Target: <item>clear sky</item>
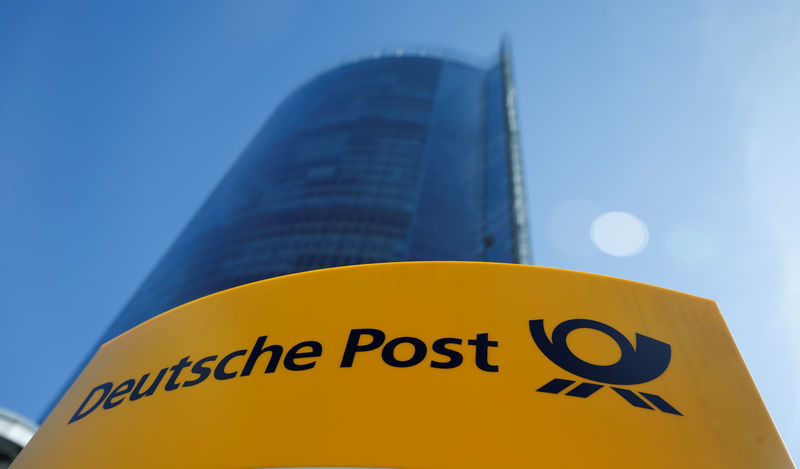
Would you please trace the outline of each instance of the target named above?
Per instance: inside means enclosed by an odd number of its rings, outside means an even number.
[[[622,277],[712,298],[718,303],[790,453],[800,458],[800,60],[800,2],[779,0],[764,2],[697,1],[475,2],[173,2],[87,2],[8,0],[0,3],[0,352],[0,406],[36,419],[279,101],[303,82],[339,61],[389,47],[438,47],[463,51],[478,58],[494,55],[504,32],[512,41],[533,246],[537,264]],[[623,216],[601,214],[626,211],[645,223],[647,233]],[[616,222],[631,226],[630,239],[608,238],[607,232],[624,232]]]

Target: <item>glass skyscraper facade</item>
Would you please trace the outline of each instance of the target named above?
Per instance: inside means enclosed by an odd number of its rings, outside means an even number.
[[[281,275],[336,266],[393,261],[448,260],[530,263],[512,80],[508,52],[503,46],[497,56],[484,65],[442,54],[397,52],[348,63],[317,76],[290,95],[275,111],[102,337],[101,344],[150,318],[192,300],[235,286]]]
[[[351,62],[319,75],[291,94],[275,111],[113,323],[102,341],[108,340],[154,316],[181,304],[231,287],[281,275],[342,265],[415,260],[452,260],[530,263],[510,66],[507,52],[503,47],[495,60],[485,66],[442,55],[397,53]]]

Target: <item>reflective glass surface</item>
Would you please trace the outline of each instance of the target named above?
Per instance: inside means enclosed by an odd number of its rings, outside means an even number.
[[[103,342],[154,316],[191,300],[234,286],[286,274],[343,265],[411,260],[464,260],[516,262],[512,230],[505,93],[500,61],[487,68],[442,58],[403,56],[367,60],[345,65],[317,77],[289,96],[277,109],[113,323]]]

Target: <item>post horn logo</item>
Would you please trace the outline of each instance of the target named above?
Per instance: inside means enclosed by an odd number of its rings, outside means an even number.
[[[544,355],[554,363],[566,371],[587,380],[603,383],[581,382],[567,392],[567,396],[587,398],[606,385],[617,385],[609,387],[633,406],[653,410],[653,406],[663,412],[678,415],[683,415],[659,395],[642,392],[637,393],[618,385],[634,385],[648,382],[660,376],[668,367],[671,356],[671,346],[665,343],[638,333],[636,335],[636,349],[622,333],[604,323],[586,319],[572,319],[564,321],[555,327],[552,334],[552,341],[546,334],[542,319],[528,321],[533,340]],[[616,342],[621,352],[620,360],[611,365],[597,365],[585,362],[574,354],[567,346],[567,337],[570,332],[583,328],[596,330],[607,335]],[[538,392],[558,394],[574,384],[574,380],[555,378],[539,388]]]

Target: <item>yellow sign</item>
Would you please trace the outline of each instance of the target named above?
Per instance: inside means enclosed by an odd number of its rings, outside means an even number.
[[[193,301],[161,315],[104,344],[14,464],[13,468],[162,468],[357,467],[414,468],[560,467],[672,467],[783,468],[793,466],[714,302],[708,300],[624,280],[546,268],[516,265],[444,262],[384,264],[338,268],[286,276],[246,285]]]

